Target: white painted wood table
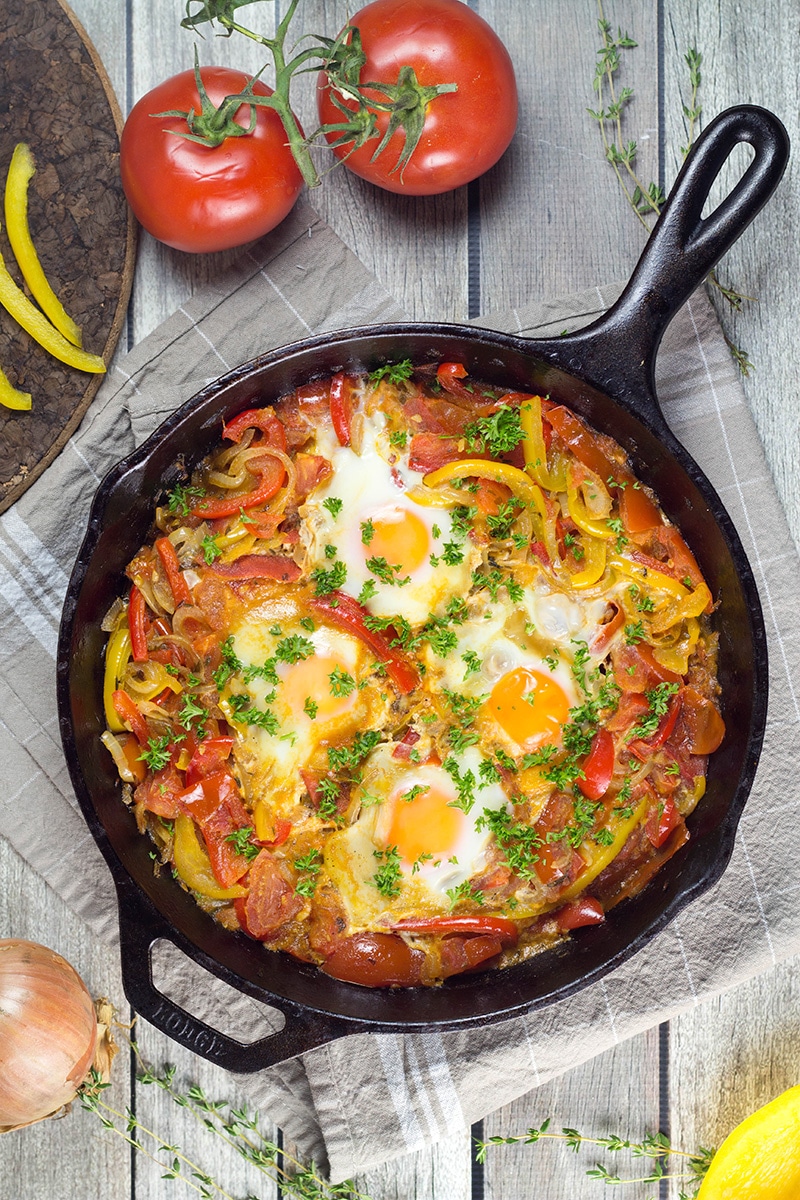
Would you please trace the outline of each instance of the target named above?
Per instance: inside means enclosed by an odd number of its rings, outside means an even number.
[[[473,0],[511,49],[520,84],[521,112],[517,136],[502,162],[479,183],[441,197],[421,201],[380,193],[341,171],[332,175],[312,198],[320,213],[414,318],[457,320],[627,277],[645,237],[603,158],[597,126],[586,111],[594,102],[591,84],[599,42],[596,0]],[[519,1132],[551,1115],[555,1124],[636,1136],[660,1126],[681,1146],[716,1145],[736,1121],[787,1086],[799,1083],[796,964],[790,962],[663,1027],[646,1032],[486,1119],[483,1135]],[[675,175],[686,135],[682,104],[689,96],[685,51],[694,44],[704,54],[701,99],[705,119],[734,102],[757,102],[776,110],[797,140],[800,63],[800,10],[794,0],[605,0],[607,18],[639,43],[624,54],[621,83],[635,88],[628,129],[639,142],[639,172],[668,186]],[[759,302],[723,314],[726,330],[756,366],[744,384],[796,539],[800,541],[800,489],[796,484],[800,409],[796,364],[796,286],[800,271],[797,168],[794,164],[772,204],[729,255],[720,273]],[[0,1194],[6,1200],[153,1200],[189,1193],[100,1127],[92,1115],[80,1112],[0,1140]],[[598,1195],[603,1186],[584,1177],[594,1158],[549,1145],[492,1152],[484,1170],[474,1166],[467,1134],[359,1178],[359,1186],[376,1200],[561,1199]],[[190,65],[193,38],[178,27],[184,6],[177,0],[72,0],[105,65],[124,111],[157,81]],[[7,846],[0,843],[0,933],[45,941],[70,959],[95,991],[123,1000],[118,963]],[[143,236],[124,343],[133,345],[218,272],[229,256],[196,258],[168,250]],[[198,1139],[180,1111],[139,1084],[121,1055],[112,1096],[171,1141],[195,1150]],[[175,1062],[182,1077],[201,1083],[213,1095],[232,1096],[226,1076],[144,1026],[138,1038],[153,1063]],[[275,1193],[229,1151],[207,1143],[197,1157],[236,1195]],[[305,27],[334,34],[354,7],[343,0],[304,0],[300,20]],[[256,47],[233,39],[205,42],[203,54],[253,70],[262,65]],[[299,106],[307,128],[313,127],[311,84],[308,80]],[[676,1200],[677,1184],[662,1185],[661,1195]],[[654,1195],[652,1186],[624,1192],[634,1197]]]

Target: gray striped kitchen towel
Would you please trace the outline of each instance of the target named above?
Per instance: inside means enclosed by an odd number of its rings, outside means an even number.
[[[744,813],[731,864],[718,885],[690,907],[640,953],[604,980],[545,1010],[465,1033],[361,1034],[342,1039],[237,1083],[307,1154],[328,1165],[333,1180],[437,1141],[616,1043],[764,970],[800,949],[796,901],[800,878],[795,833],[800,817],[800,794],[785,781],[800,778],[800,623],[796,620],[797,557],[730,354],[706,298],[698,293],[673,323],[659,357],[657,386],[672,430],[703,466],[730,511],[755,570],[769,632],[771,691],[767,734],[756,783]],[[301,205],[273,234],[245,252],[234,268],[192,299],[130,353],[118,358],[80,428],[52,466],[0,520],[0,748],[7,783],[0,799],[0,832],[86,922],[96,935],[111,942],[116,936],[116,907],[110,877],[76,807],[58,738],[54,690],[57,623],[70,569],[82,537],[91,496],[106,470],[150,433],[169,412],[221,373],[270,348],[306,335],[402,317],[395,302],[312,211]],[[611,287],[482,319],[479,325],[544,336],[589,323],[611,302],[619,289]],[[240,1018],[253,1031],[253,1002],[242,997],[221,1007],[222,984],[165,952],[156,964],[159,984],[180,1003],[212,1021],[224,1006],[227,1025]]]

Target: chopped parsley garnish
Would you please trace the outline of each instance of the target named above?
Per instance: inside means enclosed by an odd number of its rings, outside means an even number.
[[[313,849],[305,855],[294,860],[294,866],[297,871],[303,873],[303,877],[298,880],[295,886],[295,892],[300,895],[309,898],[313,896],[316,890],[318,880],[317,879],[322,867],[322,858],[318,850]]]
[[[247,827],[238,829],[226,836],[225,840],[233,844],[235,852],[245,857],[249,861],[254,860],[260,852],[260,847],[254,843],[251,839],[254,833],[254,829],[251,825]]]
[[[509,575],[496,568],[487,569],[479,568],[472,572],[472,585],[477,588],[486,588],[489,592],[491,600],[494,604],[498,600],[500,588],[505,585],[509,598],[516,604],[523,599],[524,591],[521,585]]]
[[[399,384],[409,379],[413,373],[414,368],[410,359],[405,359],[396,363],[386,363],[369,373],[368,379],[373,388],[384,379],[390,383]]]
[[[451,908],[455,908],[459,901],[463,900],[475,902],[479,905],[483,905],[483,896],[481,891],[477,888],[468,880],[464,880],[458,885],[445,891],[451,902]]]
[[[170,760],[171,755],[170,748],[170,738],[167,734],[159,738],[149,737],[148,742],[148,748],[138,755],[139,760],[144,761],[152,771],[161,770],[166,767]]]
[[[260,710],[254,707],[253,700],[249,695],[237,694],[229,697],[229,703],[232,710],[233,720],[239,723],[260,728],[270,735],[275,735],[280,730],[280,723],[275,713],[268,709]]]
[[[190,499],[198,499],[207,495],[204,487],[177,485],[167,494],[168,512],[185,516],[189,514],[191,509]]]
[[[209,710],[198,703],[191,695],[184,693],[182,705],[177,718],[179,724],[187,731],[191,729],[193,722],[196,727],[196,731],[202,738],[205,728],[205,722],[209,716]]]
[[[322,507],[328,510],[334,520],[338,517],[342,510],[343,506],[343,499],[336,497],[327,497],[322,503]]]
[[[466,813],[470,813],[475,801],[474,793],[477,781],[473,772],[468,770],[461,774],[458,763],[451,755],[442,764],[444,769],[451,777],[455,783],[458,795],[457,800],[451,802],[451,806],[459,808]]]
[[[318,789],[321,797],[318,809],[319,814],[322,819],[339,819],[338,806],[338,801],[340,793],[340,785],[333,779],[329,777],[319,780]]]
[[[275,666],[276,658],[267,658],[263,664],[259,665],[250,665],[243,667],[240,663],[240,669],[244,683],[249,683],[254,679],[259,678],[263,679],[268,683],[274,686],[278,686],[279,678]]]
[[[628,592],[634,600],[637,610],[643,612],[650,612],[654,610],[655,606],[653,599],[649,595],[643,594],[636,583],[629,585]]]
[[[381,733],[378,729],[357,733],[349,746],[329,746],[327,751],[330,768],[334,771],[355,770],[366,756],[371,753],[381,741]]]
[[[626,643],[630,645],[634,645],[641,641],[646,637],[642,621],[625,624],[624,633]]]
[[[466,665],[466,670],[464,676],[464,680],[468,679],[470,675],[475,674],[480,672],[482,666],[482,662],[478,654],[473,650],[468,650],[462,654],[462,660]]]
[[[477,452],[487,452],[495,458],[514,450],[524,438],[519,409],[504,404],[493,414],[479,418],[465,426],[464,433],[471,450]]]
[[[337,548],[333,544],[329,543],[325,545],[324,550],[325,557],[330,560],[335,559],[338,553]]]
[[[382,864],[370,880],[380,893],[387,898],[393,898],[401,893],[401,875],[400,856],[397,846],[388,847],[385,851],[373,851],[374,857],[379,860]]]
[[[222,552],[218,546],[216,537],[212,535],[206,535],[202,540],[201,546],[204,558],[206,564],[212,564],[215,560],[221,556]]]
[[[292,635],[281,640],[275,648],[275,658],[279,661],[292,665],[301,660],[305,660],[315,654],[315,648],[311,640],[300,635]]]
[[[333,696],[340,697],[345,697],[351,694],[356,686],[354,678],[347,672],[337,666],[329,673],[330,689]]]
[[[370,545],[374,537],[375,531],[374,524],[370,518],[361,523],[361,537],[362,543],[366,546]]]
[[[357,598],[359,603],[364,605],[377,594],[378,589],[374,580],[369,579],[364,582]]]
[[[402,449],[406,447],[408,436],[407,431],[399,429],[391,431],[389,440],[392,446]]]
[[[309,632],[313,632],[315,629],[315,623],[311,617],[302,617],[299,621],[300,625]]]
[[[220,650],[222,661],[220,666],[214,671],[212,676],[217,690],[221,692],[225,684],[233,674],[242,670],[243,665],[237,656],[233,648],[233,637],[229,635],[221,645]]]
[[[312,721],[316,718],[318,711],[318,704],[310,697],[306,697],[304,704],[304,711]]]
[[[671,697],[678,691],[679,684],[672,682],[662,682],[653,689],[646,692],[649,705],[649,712],[628,732],[626,740],[641,739],[647,739],[655,734],[662,719],[669,709]]]
[[[320,596],[327,595],[343,586],[347,576],[347,568],[343,561],[337,561],[329,570],[322,567],[316,567],[311,573],[311,578],[315,586],[315,595]]]
[[[430,790],[429,785],[424,785],[418,784],[413,786],[405,792],[401,794],[401,799],[406,803],[410,803],[419,796],[426,793]]]
[[[544,765],[548,763],[558,751],[554,744],[549,743],[540,747],[537,751],[528,753],[523,756],[521,765],[523,770]]]
[[[510,499],[501,504],[496,514],[489,514],[486,519],[487,529],[493,537],[499,540],[508,539],[511,535],[511,528],[517,516],[518,504],[516,500]],[[565,535],[565,543],[570,535]]]
[[[495,810],[485,808],[475,823],[478,830],[486,828],[491,832],[503,854],[507,866],[522,879],[531,879],[534,875],[534,867],[539,858],[537,851],[542,846],[542,839],[532,826],[514,821],[510,813],[505,809]]]
[[[368,570],[384,583],[393,586],[403,586],[410,581],[410,575],[399,579],[399,574],[402,568],[397,564],[389,564],[384,556],[374,556],[366,560],[365,564]]]

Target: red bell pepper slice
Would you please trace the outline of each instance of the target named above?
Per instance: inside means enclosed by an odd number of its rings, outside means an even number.
[[[207,849],[215,877],[222,888],[232,887],[250,868],[250,862],[245,856],[238,853],[229,839],[230,835],[251,824],[250,815],[244,807],[232,776],[223,770],[201,779],[193,786],[180,793],[178,799],[183,810],[197,822]]]
[[[240,442],[245,431],[251,428],[259,429],[265,436],[264,441],[268,444],[286,452],[287,446],[286,430],[283,424],[271,408],[244,410],[223,427],[223,437],[236,443]]]
[[[247,464],[248,472],[261,476],[261,481],[258,487],[246,493],[224,498],[202,500],[192,510],[192,515],[204,519],[216,519],[237,514],[240,510],[254,507],[270,500],[278,492],[286,477],[284,464],[265,450],[264,454],[250,458]]]
[[[258,844],[267,847],[273,848],[282,845],[288,838],[292,829],[292,822],[285,818],[276,818],[273,823],[273,828],[274,836],[271,840],[259,842]]]
[[[577,785],[585,797],[593,801],[598,801],[607,791],[613,775],[615,760],[615,745],[613,736],[606,728],[597,731],[594,737],[588,754],[582,764],[584,778],[578,780]]]
[[[144,595],[134,583],[130,589],[128,612],[128,620],[132,651],[132,657],[135,662],[144,662],[148,660],[147,633],[147,608]]]
[[[121,721],[129,726],[142,747],[146,747],[149,740],[149,734],[146,722],[138,707],[131,697],[123,690],[115,690],[112,696],[112,702],[115,710]]]
[[[229,563],[222,564],[218,563],[212,564],[212,571],[226,579],[247,579],[266,578],[284,582],[293,582],[299,578],[302,571],[294,560],[286,556],[265,554],[243,555]]]
[[[605,922],[605,913],[599,901],[590,896],[582,896],[577,899],[568,903],[554,913],[559,927],[564,932],[588,925],[599,924]]]
[[[392,757],[397,760],[410,761],[413,746],[420,740],[421,736],[415,729],[409,728],[399,743],[394,748],[392,752]]]
[[[621,607],[617,607],[612,619],[599,627],[589,646],[590,653],[598,658],[605,656],[614,638],[625,623],[625,613]]]
[[[168,537],[162,537],[155,540],[155,546],[167,578],[176,606],[184,603],[191,604],[192,599],[191,591],[182,573],[176,550]]]
[[[394,923],[391,928],[396,931],[409,933],[443,935],[461,933],[495,937],[504,945],[510,946],[517,944],[519,933],[517,925],[511,920],[504,917],[479,914],[475,915],[446,915],[430,917],[406,918]]]
[[[333,376],[330,386],[330,414],[333,427],[341,446],[349,446],[351,437],[351,425],[353,406],[353,380],[342,372]]]
[[[368,646],[385,665],[388,676],[401,694],[410,694],[419,686],[420,678],[416,665],[401,651],[391,646],[381,631],[368,628],[364,621],[370,614],[357,600],[338,590],[323,596],[310,598],[309,604],[332,624],[357,637]]]
[[[662,846],[674,829],[683,819],[681,813],[670,796],[660,799],[658,803],[649,813],[644,826],[646,836],[654,847],[658,848]]]

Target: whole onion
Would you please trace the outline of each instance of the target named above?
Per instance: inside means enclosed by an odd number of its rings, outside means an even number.
[[[0,939],[0,1133],[34,1123],[52,1115],[72,1100],[92,1067],[98,1036],[97,1018],[91,996],[77,973],[63,957],[36,943],[15,939]]]

